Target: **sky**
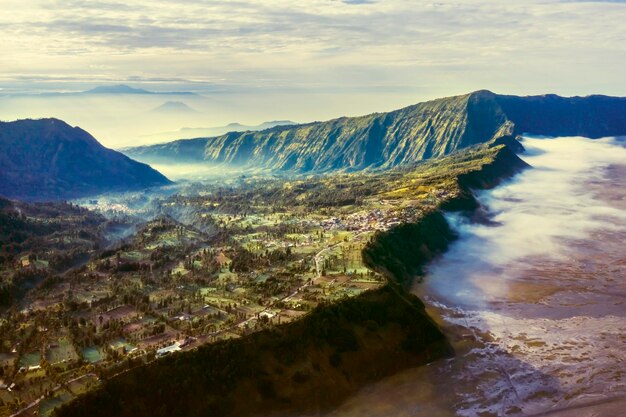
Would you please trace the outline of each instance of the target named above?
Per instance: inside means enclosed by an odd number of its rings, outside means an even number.
[[[301,122],[389,110],[433,98],[486,89],[501,93],[583,95],[595,93],[626,96],[626,27],[626,1],[484,0],[443,1],[377,0],[232,0],[122,0],[0,0],[3,12],[0,16],[0,94],[78,91],[109,84],[124,84],[156,91],[194,91],[211,100],[206,119],[193,125],[213,126],[231,122],[256,123],[274,119],[289,119]],[[3,112],[0,103],[0,118],[25,117],[25,112]],[[47,112],[38,111],[32,117],[40,117]]]

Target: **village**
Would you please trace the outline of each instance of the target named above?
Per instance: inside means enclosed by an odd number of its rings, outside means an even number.
[[[149,211],[143,204],[140,213],[118,199],[113,203],[91,199],[84,204],[89,210],[71,207],[84,215],[101,217],[72,224],[71,232],[64,232],[63,239],[45,237],[57,243],[47,251],[24,251],[8,267],[16,273],[42,277],[18,304],[4,310],[0,320],[0,416],[47,416],[61,404],[98,385],[100,381],[135,366],[210,343],[235,338],[298,319],[322,304],[352,297],[385,284],[385,278],[365,266],[360,252],[375,235],[402,223],[413,221],[456,189],[446,184],[424,182],[422,169],[409,174],[324,177],[312,181],[252,180],[234,187],[214,187],[199,193],[183,193],[160,197]],[[51,270],[51,254],[75,247],[81,250],[69,269]],[[97,241],[98,231],[110,231],[111,223],[124,239],[107,246]],[[136,222],[139,214],[150,213],[152,220]]]
[[[361,257],[361,249],[376,230],[383,230],[398,221],[387,217],[385,211],[377,210],[338,217],[313,214],[304,219],[283,213],[237,216],[215,213],[211,220],[219,226],[219,232],[211,234],[181,224],[168,216],[148,223],[128,242],[116,250],[106,251],[80,268],[69,272],[65,279],[38,289],[21,304],[25,307],[1,320],[3,352],[0,356],[0,409],[5,416],[23,409],[22,415],[47,415],[58,405],[97,384],[99,379],[124,370],[129,364],[148,361],[224,339],[240,337],[255,331],[297,319],[320,304],[352,296],[381,285],[384,278],[364,267]],[[48,261],[27,256],[20,257],[18,268],[45,270]]]

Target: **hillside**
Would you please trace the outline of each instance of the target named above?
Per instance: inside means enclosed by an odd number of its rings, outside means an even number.
[[[98,389],[81,397],[58,411],[57,416],[209,416],[247,416],[279,411],[281,416],[295,414],[304,410],[318,412],[334,406],[366,384],[410,366],[418,366],[449,355],[452,351],[444,336],[424,311],[424,305],[414,296],[388,286],[318,309],[300,320],[239,339],[228,340],[205,346],[184,355],[171,356],[114,377]],[[156,394],[160,399],[155,407]]]
[[[42,119],[40,120],[21,120],[13,122],[0,122],[0,195],[8,197],[29,200],[48,200],[65,199],[111,191],[126,191],[167,184],[171,182],[161,174],[147,165],[135,161],[118,152],[105,148],[87,132],[77,127],[72,127],[62,121],[55,119]]]
[[[366,236],[362,251],[365,264],[387,277],[387,283],[352,296],[333,297],[288,323],[278,321],[264,329],[232,339],[218,341],[153,361],[139,357],[124,361],[122,368],[133,368],[123,373],[120,368],[99,371],[103,384],[56,411],[59,417],[84,416],[132,416],[149,414],[153,416],[183,416],[320,415],[371,383],[401,370],[427,363],[451,354],[450,346],[434,322],[428,317],[420,300],[405,289],[426,264],[444,251],[455,236],[439,209],[443,203],[450,205],[457,200],[467,201],[468,187],[491,187],[527,166],[503,144],[494,146],[482,145],[422,164],[412,169],[405,168],[376,173],[323,176],[301,183],[258,184],[230,195],[223,189],[216,195],[176,197],[180,206],[209,208],[208,202],[220,202],[214,209],[222,210],[239,202],[238,196],[252,207],[259,207],[260,201],[270,198],[274,207],[312,204],[313,197],[328,187],[322,183],[329,177],[337,188],[329,191],[328,198],[350,189],[357,195],[362,195],[362,184],[374,190],[375,195],[363,195],[367,202],[358,203],[340,198],[332,212],[338,213],[351,207],[374,207],[375,201],[396,202],[389,215],[402,221],[385,231],[378,231]],[[332,264],[327,262],[323,276],[313,280],[333,279],[338,285],[342,272],[334,273]],[[345,245],[357,245],[357,235],[343,234]],[[303,302],[315,293],[305,287],[300,292]],[[232,263],[233,271],[243,271],[241,259]],[[258,263],[253,269],[255,277],[264,273]],[[276,274],[279,261],[272,261],[272,274]],[[323,204],[324,211],[333,205]],[[233,253],[231,260],[241,258]]]
[[[377,113],[359,117],[338,119],[301,125],[276,127],[259,132],[231,132],[218,137],[180,140],[164,144],[125,149],[127,155],[146,162],[223,164],[230,166],[270,168],[276,170],[304,172],[314,171],[321,172],[341,169],[356,170],[367,168],[388,168],[408,163],[442,156],[478,143],[483,143],[502,136],[530,133],[542,135],[576,135],[593,137],[626,134],[626,99],[600,96],[565,98],[551,95],[531,97],[504,96],[485,91],[479,91],[470,94],[425,102],[387,113]]]

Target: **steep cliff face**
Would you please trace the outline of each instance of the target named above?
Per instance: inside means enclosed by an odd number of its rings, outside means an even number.
[[[501,95],[494,95],[495,100],[509,120],[513,121],[516,134],[526,133],[549,136],[582,136],[592,138],[597,138],[609,136],[618,136],[626,134],[626,98],[611,97],[598,95],[585,97],[576,97],[566,98],[555,95],[547,95],[528,97],[521,97]]]
[[[118,152],[105,148],[92,136],[80,128],[72,127],[57,119],[42,119],[40,120],[21,120],[13,122],[0,122],[0,194],[9,197],[30,200],[49,200],[73,198],[102,192],[132,190],[171,183],[168,179],[147,165],[137,162]]]
[[[402,286],[410,285],[416,276],[422,275],[424,265],[445,251],[457,235],[449,226],[442,212],[438,210],[425,213],[417,222],[402,224],[387,231],[377,233],[362,251],[364,261],[368,267],[381,273]],[[493,188],[502,181],[530,166],[515,154],[514,150],[519,150],[520,143],[509,136],[503,136],[490,149],[491,155],[484,164],[461,173],[456,177],[457,192],[449,195],[453,196],[440,202],[439,209],[449,211],[457,211],[474,212],[479,206],[472,190]]]
[[[177,141],[165,144],[126,149],[128,155],[146,162],[188,162],[231,165],[297,172],[344,170],[359,170],[367,168],[389,168],[404,164],[442,156],[479,143],[486,143],[504,136],[513,136],[524,133],[554,136],[581,136],[596,137],[626,134],[626,99],[600,96],[564,98],[552,95],[529,97],[503,96],[487,91],[478,91],[470,94],[425,102],[387,113],[379,113],[353,118],[341,118],[325,122],[273,128],[258,132],[235,132],[213,138],[203,138]]]
[[[199,162],[299,171],[326,171],[342,169],[357,170],[372,167],[390,168],[402,164],[445,155],[455,150],[490,140],[507,130],[508,122],[506,118],[495,105],[493,99],[476,93],[426,102],[388,113],[380,113],[354,118],[341,118],[329,121],[294,126],[278,127],[259,132],[235,132],[214,138],[183,140],[166,144],[127,149],[127,154],[144,161]]]
[[[377,234],[363,250],[363,259],[368,267],[384,274],[404,286],[409,285],[414,277],[422,273],[422,267],[435,257],[445,251],[450,243],[456,238],[456,234],[452,231],[443,215],[440,211],[435,211],[425,215],[418,223],[410,223],[402,224],[387,231]]]

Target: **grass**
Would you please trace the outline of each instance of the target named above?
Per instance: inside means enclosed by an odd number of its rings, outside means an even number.
[[[32,366],[35,366],[40,365],[41,361],[42,358],[40,353],[38,352],[33,352],[31,353],[24,354],[22,357],[21,356],[18,363],[20,368],[21,367],[28,368]]]
[[[92,363],[97,363],[103,360],[104,358],[102,352],[98,346],[93,346],[85,348],[82,351],[83,358],[88,362],[94,364]]]
[[[44,400],[39,404],[38,415],[41,417],[46,417],[51,416],[53,412],[56,408],[69,401],[74,397],[71,394],[65,390],[62,390],[52,397]]]
[[[50,348],[46,354],[46,358],[49,363],[53,364],[65,361],[77,360],[78,356],[71,342],[66,338],[60,338],[57,343],[59,345],[51,348]]]

